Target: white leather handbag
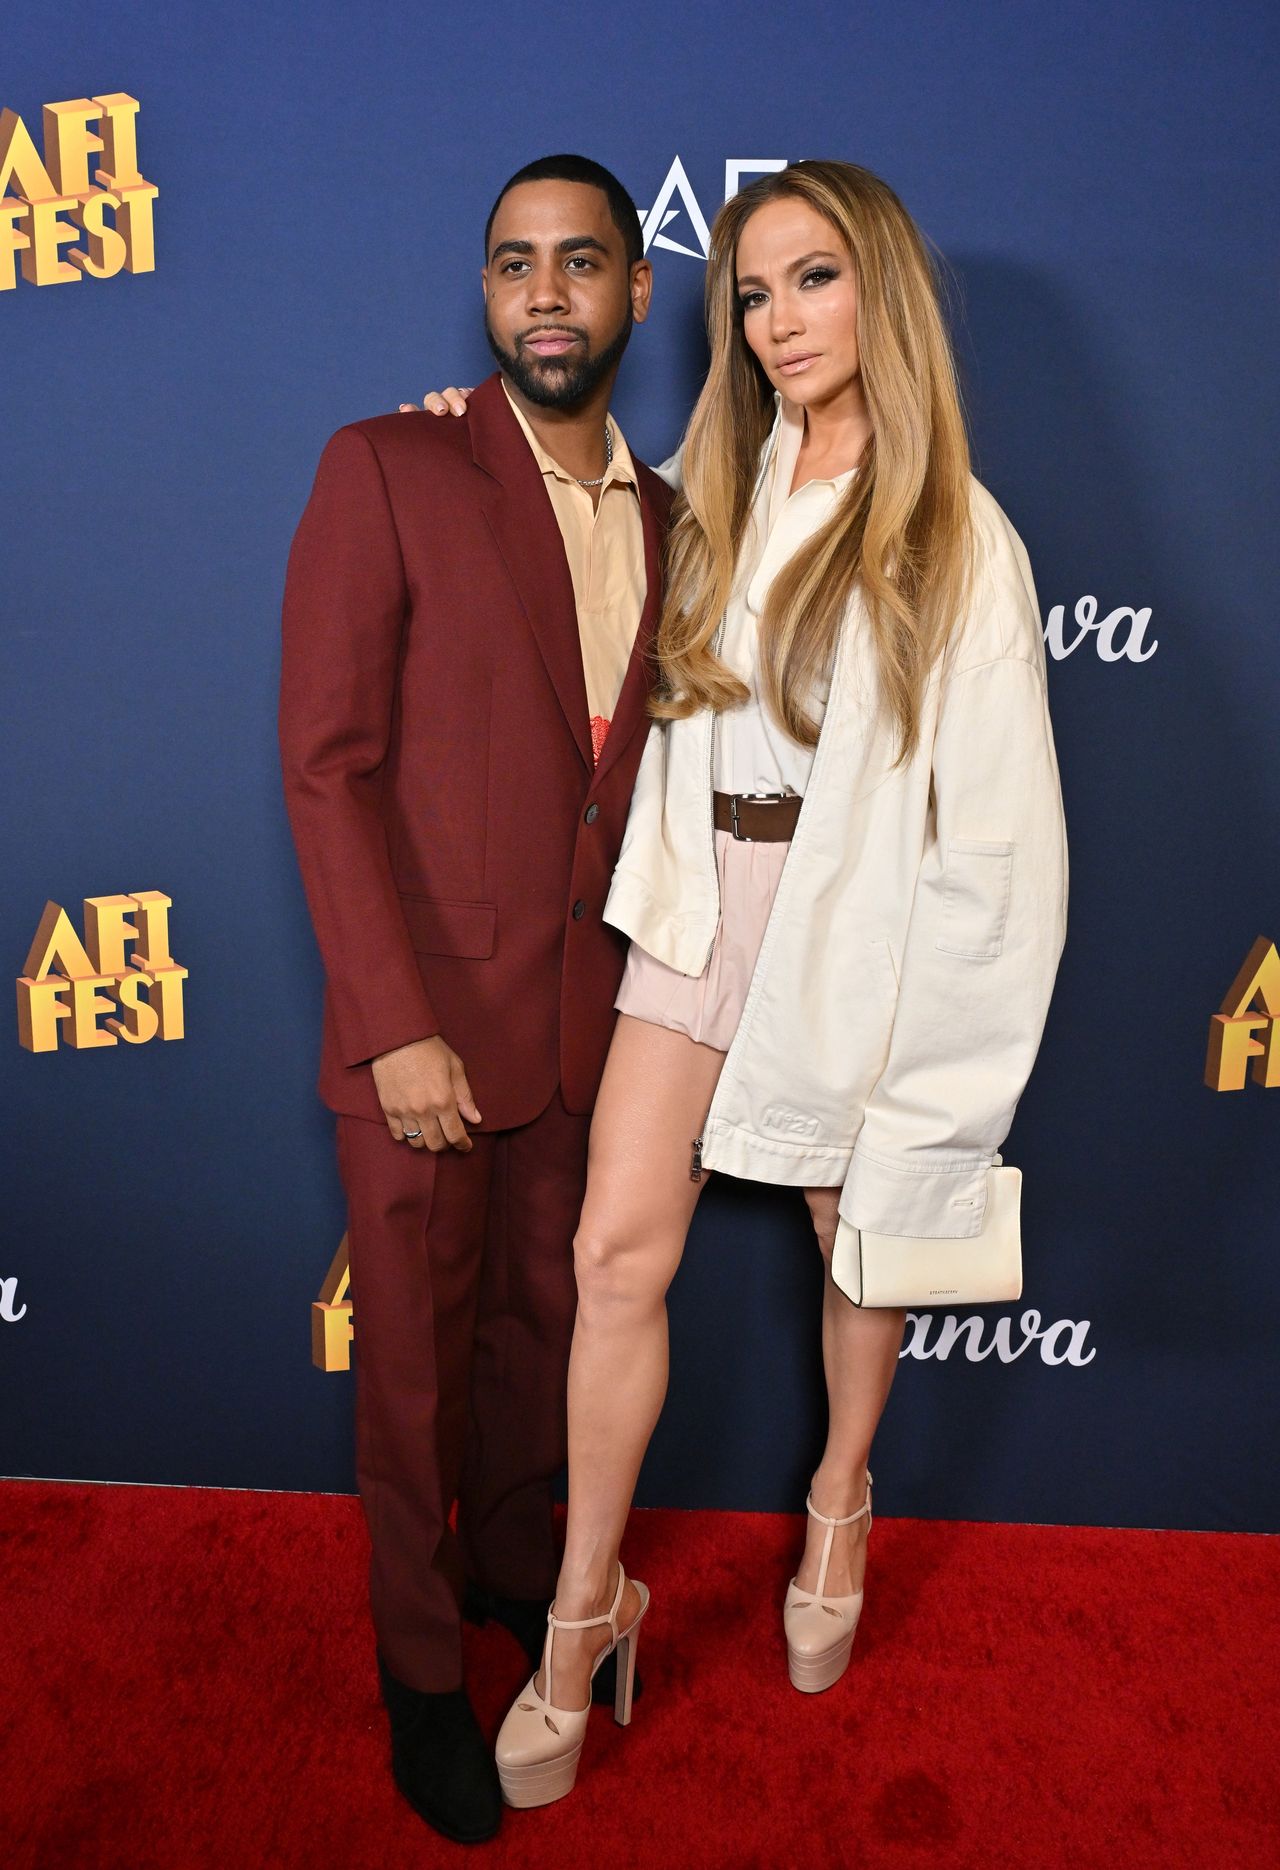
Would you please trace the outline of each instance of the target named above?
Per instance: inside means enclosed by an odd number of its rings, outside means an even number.
[[[965,1239],[908,1237],[863,1231],[840,1219],[832,1259],[832,1276],[836,1285],[858,1306],[927,1308],[935,1305],[1007,1302],[1021,1298],[1022,1288],[1020,1221],[1021,1169],[1006,1165],[998,1154],[987,1172],[987,1199],[981,1233]]]

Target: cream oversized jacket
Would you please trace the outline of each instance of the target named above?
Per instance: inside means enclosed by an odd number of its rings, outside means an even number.
[[[815,759],[744,1007],[703,1131],[704,1166],[771,1184],[842,1187],[839,1224],[894,1234],[966,1238],[982,1231],[987,1171],[1007,1134],[1039,1046],[1065,935],[1068,874],[1064,815],[1047,698],[1045,648],[1031,569],[1023,544],[992,495],[971,481],[974,566],[970,602],[926,684],[918,753],[892,774],[893,730],[876,712],[876,664],[864,600],[855,591],[840,635]],[[712,713],[651,725],[604,917],[673,969],[696,977],[708,962],[720,914],[712,819]],[[659,470],[678,485],[678,456]]]

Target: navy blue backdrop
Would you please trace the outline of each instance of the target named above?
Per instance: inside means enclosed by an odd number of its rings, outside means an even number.
[[[157,187],[155,272],[2,293],[5,951],[17,976],[45,902],[154,888],[172,896],[172,952],[189,969],[183,1041],[37,1054],[0,1043],[6,1188],[0,1258],[0,1471],[12,1474],[330,1490],[351,1489],[350,1379],[310,1365],[309,1311],[345,1224],[326,1114],[313,1095],[321,978],[279,796],[274,728],[279,603],[285,555],[324,440],[337,426],[486,371],[478,277],[483,221],[498,183],[532,155],[577,148],[614,167],[651,217],[656,312],[632,344],[615,407],[634,448],[653,461],[674,446],[701,375],[701,232],[725,194],[727,165],[836,154],[883,173],[950,260],[978,469],[1029,545],[1050,644],[1049,676],[1072,859],[1068,942],[1038,1064],[1004,1153],[1025,1170],[1026,1293],[957,1337],[943,1316],[914,1321],[872,1462],[884,1512],[1038,1521],[1270,1529],[1280,1525],[1273,1456],[1279,1089],[1215,1093],[1202,1082],[1209,1020],[1255,937],[1279,938],[1276,630],[1275,107],[1280,16],[1266,6],[935,4],[534,7],[240,5],[169,2],[117,14],[78,4],[21,13],[6,25],[0,97],[39,136],[43,104],[116,90],[138,97],[138,166]],[[647,1503],[798,1510],[821,1433],[817,1259],[796,1197],[716,1180],[673,1293],[673,1391],[641,1483]]]

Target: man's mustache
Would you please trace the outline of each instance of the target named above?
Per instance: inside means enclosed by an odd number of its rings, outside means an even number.
[[[549,336],[570,336],[589,346],[589,335],[583,328],[564,325],[540,325],[516,334],[516,343],[517,349],[523,348],[527,340]]]

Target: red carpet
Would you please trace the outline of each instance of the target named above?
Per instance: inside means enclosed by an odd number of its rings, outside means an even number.
[[[7,1870],[390,1869],[418,1865],[773,1870],[914,1866],[1243,1870],[1280,1865],[1280,1728],[1276,1699],[1276,1541],[1259,1536],[1053,1528],[876,1519],[870,1543],[867,1602],[849,1673],[829,1694],[803,1698],[788,1686],[777,1610],[798,1546],[800,1518],[644,1511],[636,1516],[626,1558],[655,1594],[639,1653],[647,1689],[626,1732],[595,1711],[576,1791],[546,1811],[509,1813],[497,1841],[471,1850],[439,1841],[399,1799],[390,1780],[364,1603],[365,1533],[354,1498],[14,1481],[0,1485],[0,1601],[5,1606],[0,1714],[0,1860]],[[472,1693],[490,1732],[526,1673],[514,1640],[494,1626],[468,1634]]]

